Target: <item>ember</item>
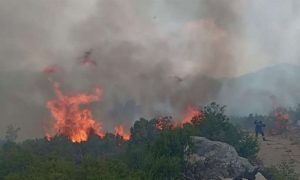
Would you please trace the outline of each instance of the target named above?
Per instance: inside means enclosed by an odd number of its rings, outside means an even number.
[[[156,125],[155,123],[156,128],[160,130],[171,129],[175,127],[172,123],[174,122],[172,122],[172,118],[171,116],[167,116],[165,117],[161,117],[156,120]]]
[[[97,63],[94,61],[89,59],[85,59],[82,61],[82,65],[90,65],[97,66]]]
[[[59,69],[60,68],[56,65],[52,65],[54,66],[48,66],[44,68],[42,72],[47,75],[50,75],[56,73]]]

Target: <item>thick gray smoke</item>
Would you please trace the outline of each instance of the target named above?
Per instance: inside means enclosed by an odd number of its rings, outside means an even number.
[[[139,116],[150,117],[165,115],[172,115],[179,120],[188,104],[197,105],[220,99],[225,103],[227,93],[220,78],[238,76],[269,65],[285,61],[296,63],[298,56],[297,48],[299,36],[297,29],[300,23],[297,14],[299,5],[294,1],[263,1],[259,0],[249,1],[234,0],[230,1],[222,0],[156,0],[152,1],[142,0],[86,0],[59,0],[47,1],[30,0],[26,1],[12,0],[0,0],[0,52],[1,56],[0,67],[0,92],[1,132],[3,132],[8,124],[13,124],[22,128],[21,133],[23,138],[41,136],[43,132],[43,127],[51,121],[50,116],[45,107],[46,101],[55,97],[45,74],[40,71],[48,65],[57,65],[61,68],[51,77],[61,83],[64,92],[87,92],[95,86],[103,88],[103,99],[92,107],[96,118],[103,122],[105,129],[111,130],[114,125],[121,123],[129,127]],[[93,48],[91,59],[97,62],[97,66],[84,66],[80,64],[83,53]]]

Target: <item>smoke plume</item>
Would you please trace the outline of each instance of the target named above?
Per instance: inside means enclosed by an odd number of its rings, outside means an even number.
[[[236,77],[269,65],[283,62],[298,63],[299,27],[298,9],[300,5],[295,1],[277,1],[255,0],[251,1],[235,0],[192,0],[188,1],[174,0],[149,1],[145,0],[89,0],[85,1],[77,0],[28,1],[8,0],[0,0],[0,6],[0,52],[1,56],[0,67],[0,109],[1,115],[0,132],[4,132],[5,128],[8,124],[13,124],[22,128],[21,136],[25,138],[41,136],[43,132],[43,126],[51,121],[49,113],[46,109],[46,102],[55,97],[46,75],[42,73],[44,68],[50,66],[58,66],[59,70],[51,75],[53,79],[60,82],[63,92],[86,92],[96,86],[103,88],[103,99],[91,107],[95,118],[102,121],[105,130],[112,131],[114,126],[121,123],[127,128],[137,119],[142,116],[148,118],[164,115],[170,115],[181,119],[185,109],[189,104],[198,105],[218,99],[223,86],[222,82],[223,78]],[[82,56],[92,48],[90,58],[98,64],[95,66],[81,65]]]

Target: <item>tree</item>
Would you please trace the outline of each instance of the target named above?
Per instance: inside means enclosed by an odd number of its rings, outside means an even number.
[[[20,130],[20,128],[16,128],[12,125],[9,125],[7,128],[5,138],[5,140],[11,142],[15,142],[15,141],[18,137],[18,133]]]
[[[154,119],[150,120],[150,121],[143,118],[139,119],[141,120],[135,122],[133,128],[132,126],[130,130],[131,134],[131,143],[136,144],[148,144],[154,140],[160,132],[160,128],[159,130],[156,126],[157,121]]]

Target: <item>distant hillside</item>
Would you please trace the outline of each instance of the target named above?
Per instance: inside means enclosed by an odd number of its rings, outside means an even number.
[[[267,113],[271,110],[272,106],[272,100],[271,96],[275,96],[279,105],[286,106],[293,106],[300,103],[300,86],[299,82],[300,78],[300,66],[287,64],[280,64],[265,68],[254,73],[251,73],[235,78],[223,80],[223,85],[218,98],[218,102],[228,105],[229,113],[244,115],[252,112],[261,113]]]

